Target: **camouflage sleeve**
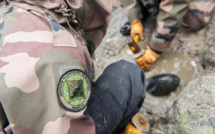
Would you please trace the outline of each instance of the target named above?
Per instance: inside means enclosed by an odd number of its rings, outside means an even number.
[[[84,46],[77,33],[69,31],[62,14],[68,6],[75,9],[81,24],[80,28],[89,33],[83,38],[87,41],[94,43],[94,49],[99,45],[105,35],[109,23],[112,4],[111,1],[99,0],[78,1],[76,0],[50,0],[43,0],[31,1],[33,0],[20,1],[8,0],[10,4],[0,4],[0,93],[0,99],[9,123],[9,127],[13,134],[64,134],[68,133],[89,134],[95,134],[95,125],[92,118],[88,115],[83,115],[91,92],[87,89],[90,87],[90,80],[84,80],[88,79],[87,74],[93,78],[94,67],[88,49]],[[1,120],[1,124],[5,124],[5,120]],[[5,117],[1,114],[0,120]],[[74,18],[69,18],[70,21]],[[80,70],[78,71],[71,71],[72,70]]]
[[[138,0],[120,0],[121,3],[123,8],[124,8],[124,10],[126,13],[130,22],[131,22],[136,19],[141,19],[142,17],[141,12],[141,8],[139,4]]]
[[[62,86],[60,87],[58,83],[65,83],[66,80],[71,81],[80,81],[81,78],[85,79],[87,76],[81,77],[81,72],[89,74],[93,71],[92,62],[87,48],[77,39],[56,21],[53,16],[46,12],[42,13],[38,12],[34,14],[28,10],[28,11],[10,4],[8,5],[0,5],[0,86],[0,99],[6,115],[9,122],[10,128],[14,134],[57,134],[76,133],[83,134],[87,133],[91,134],[95,134],[95,126],[91,117],[84,115],[86,101],[90,96],[86,96],[91,92],[86,92],[89,84],[83,83],[80,87],[80,92],[75,92],[74,94],[79,96],[69,98],[68,95],[73,93],[68,92],[70,86]],[[84,107],[78,111],[74,112],[62,106],[60,102],[65,100],[77,106],[79,104]],[[0,108],[0,127],[5,124],[5,118]],[[82,70],[77,76],[67,71],[71,70],[76,70]],[[59,98],[59,93],[60,93],[66,96],[64,100]],[[56,92],[59,88],[60,92]]]
[[[188,1],[184,0],[162,0],[159,7],[159,12],[157,20],[156,29],[152,35],[149,45],[153,50],[160,52],[164,51],[169,45],[174,38],[181,24],[182,24],[183,18],[185,15],[188,9]]]
[[[93,57],[95,49],[99,46],[106,33],[109,23],[110,19],[110,15],[112,10],[112,0],[107,0],[109,1],[104,0],[100,0],[94,1],[96,0],[90,0],[82,1],[83,4],[81,4],[78,6],[68,0],[67,0],[70,7],[75,11],[77,19],[81,24],[81,28],[78,28],[79,33],[82,34],[83,38],[85,39],[87,43],[87,47],[92,57]]]

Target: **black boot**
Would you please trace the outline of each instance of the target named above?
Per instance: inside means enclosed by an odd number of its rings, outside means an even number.
[[[147,92],[155,96],[163,96],[167,95],[171,92],[176,90],[179,85],[180,81],[179,77],[173,74],[160,74],[162,75],[157,75],[152,77],[147,80],[148,82],[147,88]]]
[[[120,32],[121,34],[125,36],[126,35],[130,35],[131,25],[130,27],[130,22],[127,22],[121,27]]]

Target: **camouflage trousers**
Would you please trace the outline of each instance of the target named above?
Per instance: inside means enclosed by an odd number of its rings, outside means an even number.
[[[130,22],[131,22],[136,19],[140,19],[145,17],[145,11],[149,12],[148,13],[148,17],[155,18],[156,18],[155,24],[149,20],[150,28],[152,23],[153,24],[152,26],[154,30],[151,39],[149,43],[150,48],[157,52],[163,52],[170,44],[174,38],[178,31],[181,26],[181,25],[185,26],[194,31],[196,31],[202,28],[208,24],[211,19],[212,15],[213,16],[215,4],[215,0],[178,0],[141,0],[120,0],[121,3],[124,8],[124,10],[126,13]],[[145,7],[147,10],[143,10]],[[147,18],[146,21],[148,21]]]
[[[210,20],[214,13],[214,0],[209,0],[211,1],[205,0],[201,1],[197,0],[193,0],[189,2],[188,1],[188,5],[187,9],[188,9],[184,17],[183,18],[182,26],[186,27],[192,30],[192,31],[196,31],[199,30],[209,23]],[[160,0],[150,0],[144,1],[146,0],[140,0],[141,2],[140,1],[141,6],[140,7],[147,9],[148,13],[147,17],[153,16],[154,17],[157,19],[159,12],[159,10],[164,9],[168,10],[165,6],[164,2]],[[144,20],[144,14],[147,14],[143,12],[146,10],[141,9],[143,17]],[[174,4],[173,7],[174,9]],[[175,5],[177,5],[176,3]],[[161,14],[160,16],[162,16]]]
[[[151,40],[149,44],[150,48],[154,50],[156,52],[163,52],[170,44],[174,38],[178,31],[181,26],[183,26],[192,31],[197,31],[205,27],[210,21],[214,13],[215,1],[213,0],[206,0],[198,1],[200,0],[185,1],[181,1],[181,4],[176,1],[168,0],[160,1],[160,4],[158,0],[157,1],[157,2],[152,3],[154,2],[148,3],[148,4],[154,4],[154,6],[150,5],[156,10],[148,10],[149,11],[155,11],[155,12],[149,13],[152,14],[148,16],[157,16],[155,22],[154,20],[155,24],[151,27],[155,28],[152,35]],[[147,3],[142,3],[145,4],[147,8],[147,4]],[[150,25],[152,24],[154,23],[150,23]]]

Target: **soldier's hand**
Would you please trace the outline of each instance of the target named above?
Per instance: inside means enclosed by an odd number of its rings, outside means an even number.
[[[144,40],[144,29],[142,24],[140,20],[136,19],[131,23],[131,28],[130,35],[133,37],[135,37],[135,35],[139,35],[140,36],[140,40]]]
[[[136,59],[135,61],[137,64],[139,66],[145,71],[149,70],[158,57],[160,57],[160,54],[155,53],[154,51],[150,49],[151,48],[147,46],[147,48],[144,52],[143,55],[137,58]]]

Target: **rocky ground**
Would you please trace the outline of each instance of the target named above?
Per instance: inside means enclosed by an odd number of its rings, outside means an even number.
[[[181,109],[177,111],[183,111],[185,106],[191,106],[192,101],[183,100],[187,103],[180,103],[182,102],[181,98],[186,98],[186,94],[189,93],[189,97],[193,98],[194,101],[196,96],[198,96],[198,92],[203,92],[203,90],[196,91],[196,94],[192,94],[191,86],[187,86],[191,81],[195,86],[195,82],[197,85],[200,80],[207,75],[206,81],[214,81],[215,63],[215,17],[209,25],[203,29],[197,32],[192,32],[182,27],[179,32],[176,36],[171,45],[162,55],[156,62],[154,66],[146,73],[146,79],[157,74],[170,73],[175,74],[180,77],[180,85],[177,90],[173,92],[169,95],[164,97],[157,97],[147,94],[143,105],[140,111],[140,113],[147,117],[150,122],[151,127],[149,133],[156,134],[176,134],[185,133],[190,134],[193,130],[185,131],[188,130],[186,127],[182,127],[179,125],[187,125],[179,122],[180,116],[184,116],[184,114],[180,114],[174,115],[176,107],[177,109]],[[121,26],[127,21],[127,17],[121,8],[114,8],[113,11],[111,20],[109,28],[105,37],[102,43],[97,49],[95,53],[96,61],[96,76],[98,77],[108,65],[118,60],[123,59],[134,63],[134,57],[128,47],[127,43],[130,39],[130,37],[126,37],[121,35],[119,31]],[[154,20],[151,20],[145,24],[145,40],[140,42],[139,41],[139,46],[144,50],[150,38],[151,34],[153,30],[153,25]],[[213,122],[208,126],[212,126],[210,133],[215,133],[215,125],[213,124],[215,121],[215,114],[208,114],[207,120],[208,118]],[[211,105],[207,112],[210,112],[215,106],[215,105]],[[210,89],[209,94],[213,94],[214,88]],[[199,99],[200,103],[206,101]],[[207,103],[213,103],[214,99]],[[199,120],[194,120],[194,123],[198,121]],[[198,107],[194,109],[198,111]],[[197,113],[193,112],[194,116]]]
[[[177,125],[181,133],[186,134],[214,134],[215,132],[215,84],[214,77],[215,75],[210,75],[206,76],[202,76],[202,77],[192,81],[185,88],[179,96],[178,98],[179,98],[175,106],[174,107],[174,116],[177,122]]]

